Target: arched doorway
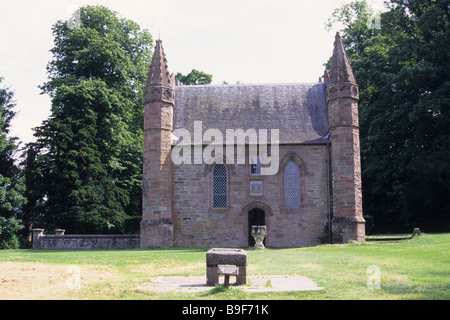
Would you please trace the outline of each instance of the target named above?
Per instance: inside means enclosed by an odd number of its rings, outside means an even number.
[[[248,244],[251,248],[255,245],[255,241],[251,234],[251,230],[253,225],[265,225],[265,211],[257,207],[248,211]],[[263,242],[264,246],[265,244],[265,239]]]

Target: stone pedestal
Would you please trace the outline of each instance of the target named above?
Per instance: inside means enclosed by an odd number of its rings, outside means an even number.
[[[255,240],[255,244],[254,249],[265,249],[265,247],[263,243],[264,239],[265,238],[267,234],[267,230],[266,226],[252,226],[252,230],[251,233],[253,237]]]

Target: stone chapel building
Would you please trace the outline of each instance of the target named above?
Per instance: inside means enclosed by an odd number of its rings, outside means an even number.
[[[174,77],[170,75],[161,40],[157,40],[144,93],[143,212],[140,237],[141,247],[247,247],[252,244],[251,225],[266,225],[268,233],[264,244],[269,247],[295,247],[315,245],[323,243],[344,243],[350,240],[365,241],[365,222],[362,215],[360,152],[358,114],[358,88],[339,34],[336,34],[331,69],[325,71],[324,82],[312,83],[176,86]],[[225,138],[227,129],[242,129],[244,132],[279,129],[277,174],[261,175],[263,165],[258,157],[248,155],[253,143],[248,138],[240,147],[245,149],[245,153],[230,153],[224,146],[221,154],[214,154],[217,163],[208,163],[196,157],[209,147],[203,136],[196,140],[195,130],[200,127],[202,135],[209,129],[218,129]],[[173,163],[171,154],[178,142],[193,146],[190,163]],[[182,143],[174,133],[178,128],[191,134],[192,139],[183,138]],[[245,164],[236,160],[238,156],[245,156]],[[238,151],[239,143],[237,138],[234,148]]]

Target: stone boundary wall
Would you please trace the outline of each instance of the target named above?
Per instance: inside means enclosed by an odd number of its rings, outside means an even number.
[[[140,235],[65,235],[64,230],[58,229],[55,235],[44,235],[44,229],[33,229],[33,241],[32,245],[33,249],[125,249],[140,248]]]

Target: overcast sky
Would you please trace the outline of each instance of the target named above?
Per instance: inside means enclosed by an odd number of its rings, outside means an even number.
[[[12,1],[0,0],[0,29],[2,35],[0,45],[0,77],[4,78],[3,85],[7,85],[14,91],[18,114],[13,121],[12,135],[18,136],[20,140],[26,143],[34,140],[32,128],[38,126],[48,117],[51,102],[48,96],[40,94],[38,87],[47,80],[46,65],[52,58],[49,51],[53,46],[52,25],[58,20],[67,20],[79,6],[101,4],[116,12],[122,17],[133,20],[151,33],[154,39],[162,38],[170,72],[188,74],[193,68],[213,75],[213,84],[230,83],[271,83],[316,82],[324,70],[323,64],[332,54],[335,30],[328,32],[324,26],[334,9],[352,0],[189,0],[102,0],[93,1],[73,0],[24,0]],[[383,0],[367,0],[376,9],[383,9]]]

